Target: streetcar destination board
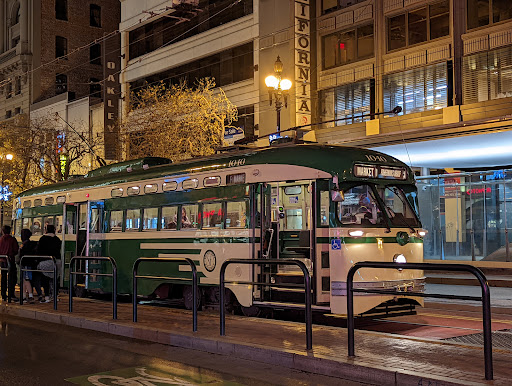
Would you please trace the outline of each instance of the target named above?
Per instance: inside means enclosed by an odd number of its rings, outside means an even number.
[[[226,176],[226,185],[243,184],[245,183],[245,173],[238,173],[236,174],[230,174]]]
[[[371,165],[356,164],[354,167],[354,174],[356,177],[367,178],[381,178],[386,179],[407,180],[407,172],[405,168],[399,168],[383,166]]]

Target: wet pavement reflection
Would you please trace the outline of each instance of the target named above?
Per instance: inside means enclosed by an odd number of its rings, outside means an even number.
[[[192,350],[109,335],[102,333],[33,320],[23,319],[2,315],[0,319],[0,385],[69,385],[73,384],[86,385],[199,385],[203,384],[216,385],[358,385],[361,383],[346,381],[336,378],[311,374],[282,367]]]

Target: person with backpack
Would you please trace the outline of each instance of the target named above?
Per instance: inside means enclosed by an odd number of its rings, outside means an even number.
[[[58,236],[55,235],[55,226],[51,224],[48,224],[45,229],[45,233],[39,240],[37,246],[37,255],[42,256],[52,256],[56,259],[58,268],[61,259],[61,241]],[[58,296],[59,287],[57,279],[57,288],[53,288],[53,273],[44,273],[45,279],[48,284],[45,288],[45,298],[42,302],[46,302],[50,301],[46,289],[49,288],[49,294],[52,296]],[[42,260],[38,265],[38,269],[48,270],[52,269],[47,262],[53,263],[51,260]]]

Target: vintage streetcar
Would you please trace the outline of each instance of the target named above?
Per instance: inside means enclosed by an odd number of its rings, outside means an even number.
[[[36,241],[47,224],[54,224],[63,243],[62,280],[66,286],[71,256],[110,256],[117,262],[119,294],[130,294],[132,290],[132,267],[138,257],[190,257],[197,265],[201,304],[218,304],[220,266],[228,258],[249,259],[261,258],[284,259],[300,259],[307,266],[311,278],[313,307],[320,312],[346,315],[346,278],[349,268],[357,261],[423,262],[423,232],[419,221],[417,195],[413,172],[402,162],[390,156],[367,149],[307,143],[290,143],[260,148],[244,148],[176,163],[164,158],[151,157],[101,167],[80,178],[27,190],[16,198],[14,216],[15,232],[18,237],[22,228],[30,228]],[[263,308],[298,307],[304,300],[304,290],[299,288],[281,288],[279,284],[304,283],[300,268],[288,265],[258,266],[233,264],[226,269],[226,280],[245,282],[263,282],[268,285],[228,284],[226,298],[248,316]],[[383,288],[403,291],[403,296],[355,293],[354,314],[366,314],[382,310],[388,313],[422,304],[421,298],[408,296],[407,292],[424,290],[424,271],[385,269],[360,269],[353,280],[356,288]],[[138,293],[155,298],[181,300],[188,309],[193,304],[190,283],[182,280],[140,280]],[[159,263],[140,265],[140,274],[190,278],[190,267],[184,263]],[[111,277],[90,276],[83,283],[87,291],[109,291]],[[91,261],[85,268],[90,272],[105,272],[104,262]]]

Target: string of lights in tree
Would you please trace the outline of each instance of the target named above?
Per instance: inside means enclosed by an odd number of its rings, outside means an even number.
[[[0,201],[8,201],[12,193],[9,189],[9,185],[5,185],[0,187]]]

